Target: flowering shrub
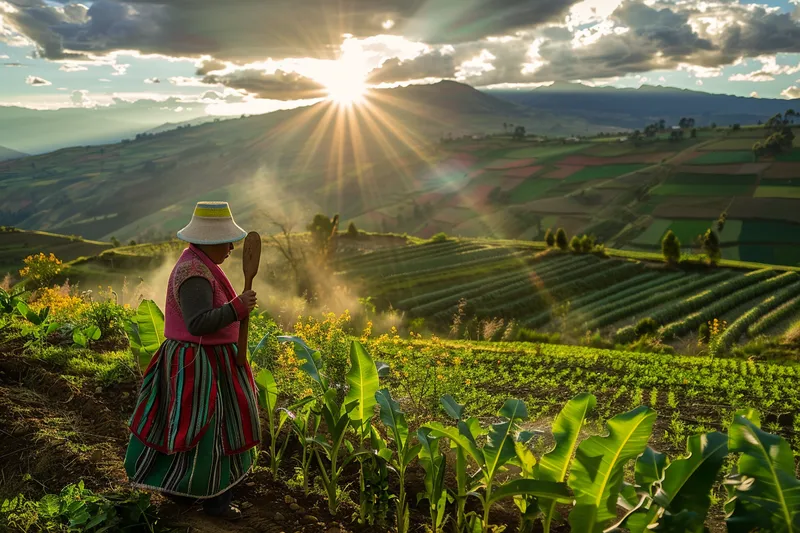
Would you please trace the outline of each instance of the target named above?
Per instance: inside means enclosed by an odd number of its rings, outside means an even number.
[[[24,259],[25,267],[19,271],[20,276],[27,278],[38,287],[46,286],[62,269],[62,262],[52,253],[46,256],[43,252],[38,254],[29,256]]]
[[[62,321],[73,318],[80,315],[87,309],[88,305],[81,297],[75,294],[68,282],[63,285],[50,288],[43,288],[36,291],[35,296],[30,303],[30,307],[36,311],[49,307],[51,313],[57,320]]]

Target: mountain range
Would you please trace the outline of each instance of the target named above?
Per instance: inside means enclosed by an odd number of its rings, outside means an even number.
[[[495,96],[528,108],[543,109],[578,117],[589,123],[597,125],[604,124],[625,129],[642,129],[646,124],[663,120],[670,124],[676,124],[683,117],[693,117],[698,126],[707,126],[715,123],[721,126],[728,126],[736,123],[752,124],[793,108],[800,111],[800,100],[793,100],[744,97],[657,86],[644,85],[639,88],[620,88],[600,86],[593,87],[578,83],[560,82],[530,90],[502,90],[488,92]]]

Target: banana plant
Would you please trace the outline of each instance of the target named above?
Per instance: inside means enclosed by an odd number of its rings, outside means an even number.
[[[473,491],[477,478],[469,475],[467,471],[468,466],[466,450],[451,439],[450,444],[456,455],[456,492],[455,496],[456,506],[456,531],[461,532],[466,530],[468,518],[472,520],[472,516],[468,517],[465,510],[468,495]],[[486,434],[476,418],[465,419],[464,414],[465,409],[462,404],[458,404],[451,395],[445,395],[439,400],[444,411],[457,423],[464,422],[474,440]]]
[[[267,415],[270,437],[270,468],[273,478],[277,479],[280,465],[283,459],[289,440],[288,438],[284,439],[282,445],[278,446],[278,438],[285,424],[290,418],[291,411],[286,409],[278,410],[278,387],[273,375],[269,370],[263,369],[257,375],[255,379],[258,389],[259,404],[266,411]],[[307,403],[312,399],[308,398],[291,407],[292,410]]]
[[[0,288],[0,314],[12,314],[18,311],[18,305],[23,301],[21,297],[25,291],[15,291],[9,292],[4,289]]]
[[[130,319],[125,321],[125,330],[131,346],[132,351],[137,360],[140,370],[144,372],[165,339],[164,334],[164,314],[153,300],[142,300],[138,307],[135,315]]]
[[[520,431],[519,423],[528,417],[525,403],[515,398],[506,401],[498,413],[502,421],[492,425],[488,429],[486,445],[479,447],[473,433],[465,421],[459,421],[457,427],[446,427],[439,423],[430,423],[423,426],[430,428],[433,436],[446,437],[463,449],[466,455],[474,461],[479,469],[476,486],[481,492],[474,490],[470,495],[477,497],[482,504],[483,514],[481,529],[486,533],[491,529],[489,516],[492,505],[500,500],[517,496],[531,496],[550,499],[566,503],[571,501],[570,493],[565,484],[534,479],[516,479],[497,485],[495,479],[498,474],[506,470],[506,465],[513,461],[517,456],[515,443],[530,440],[530,433]]]
[[[95,341],[100,339],[102,331],[95,325],[91,325],[85,328],[74,328],[72,335],[73,343],[84,348],[88,345],[90,341]]]
[[[425,472],[424,482],[425,492],[417,494],[417,503],[428,499],[432,533],[437,533],[441,531],[446,517],[445,513],[448,496],[444,483],[446,467],[446,458],[440,451],[440,438],[432,435],[433,430],[427,427],[423,427],[417,430],[417,438],[420,444],[419,462]]]
[[[377,401],[380,406],[380,418],[384,426],[389,429],[396,448],[396,454],[392,454],[389,459],[389,463],[397,473],[399,480],[399,493],[396,500],[396,525],[397,533],[407,533],[409,529],[409,511],[405,486],[406,468],[417,458],[423,446],[418,443],[414,444],[410,441],[408,426],[404,414],[387,389],[381,389],[376,394]]]
[[[782,533],[800,531],[800,481],[795,476],[795,464],[792,450],[788,442],[780,436],[767,433],[760,429],[757,416],[746,417],[737,414],[729,430],[729,447],[731,452],[741,453],[737,466],[738,472],[726,482],[730,497],[725,506],[728,532],[735,533],[759,530]]]
[[[711,503],[709,495],[718,477],[728,453],[728,436],[718,432],[691,436],[687,441],[687,457],[669,462],[666,456],[647,448],[637,461],[635,468],[636,487],[625,485],[623,499],[632,505],[619,525],[632,533],[642,533],[654,529],[673,531],[680,522],[680,530],[689,533],[703,533],[704,523]]]
[[[292,407],[285,409],[290,422],[290,429],[301,445],[300,469],[302,474],[304,495],[309,495],[309,484],[311,472],[311,466],[314,456],[312,447],[320,424],[320,417],[316,411],[317,403],[315,398],[309,397]]]
[[[571,399],[564,407],[554,421],[552,431],[556,446],[549,452],[543,455],[534,472],[535,477],[545,481],[562,482],[566,480],[568,468],[582,427],[586,418],[594,409],[596,405],[596,399],[592,394],[582,393]],[[543,528],[545,533],[549,533],[552,524],[555,518],[561,518],[556,511],[557,500],[548,499],[540,499],[538,503],[543,515]],[[523,517],[527,511],[523,509]]]
[[[617,517],[617,503],[622,487],[625,466],[644,452],[656,417],[656,412],[644,405],[626,413],[618,415],[608,421],[609,436],[594,436],[585,440],[579,445],[571,469],[568,482],[575,495],[575,505],[569,515],[569,522],[574,533],[601,533],[609,522]]]
[[[47,336],[56,331],[61,327],[60,323],[49,321],[50,315],[50,307],[45,307],[37,312],[33,310],[23,301],[17,301],[17,312],[27,320],[30,325],[28,325],[22,329],[23,335],[32,335],[31,339],[25,343],[25,348],[30,348],[37,345],[39,349],[42,349]]]

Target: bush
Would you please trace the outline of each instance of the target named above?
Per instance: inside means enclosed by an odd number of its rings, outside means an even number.
[[[567,250],[569,245],[566,233],[563,228],[559,228],[556,233],[555,241],[558,248],[562,250]]]
[[[83,318],[87,324],[97,326],[100,330],[103,338],[116,337],[121,336],[125,334],[124,324],[133,314],[131,310],[119,305],[113,301],[109,300],[103,301],[91,302],[83,312]]]
[[[27,279],[38,288],[46,286],[57,275],[62,271],[62,261],[57,258],[54,254],[45,255],[43,252],[38,254],[29,256],[24,259],[25,267],[19,271],[20,276]]]
[[[711,229],[708,229],[702,238],[702,243],[703,250],[707,256],[711,264],[715,264],[721,259],[721,251],[719,237],[715,231]]]
[[[641,337],[647,335],[652,335],[656,333],[659,328],[659,324],[652,318],[648,317],[643,319],[638,322],[634,328],[634,332],[637,337]]]
[[[516,333],[515,337],[515,341],[520,342],[524,342],[546,344],[561,344],[561,335],[558,333],[543,333],[521,327]]]
[[[359,232],[354,223],[355,222],[351,222],[348,226],[347,235],[351,237],[356,238],[359,236]]]
[[[662,240],[662,253],[666,261],[671,264],[675,264],[680,260],[681,252],[681,245],[679,240],[672,230],[669,230]]]
[[[571,240],[569,245],[573,252],[578,253],[580,253],[582,249],[581,242],[581,241],[577,236],[573,236]]]
[[[594,238],[587,235],[583,235],[580,240],[580,248],[583,253],[590,253],[594,248],[595,243]]]
[[[545,235],[544,239],[548,247],[552,247],[551,248],[555,246],[556,240],[555,236],[553,233],[551,228],[548,228]]]
[[[436,234],[431,237],[430,241],[435,243],[439,243],[448,241],[449,239],[446,233],[442,232]]]

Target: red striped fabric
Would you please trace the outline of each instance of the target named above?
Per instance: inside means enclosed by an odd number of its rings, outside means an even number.
[[[215,414],[221,417],[223,450],[226,455],[239,454],[259,444],[261,431],[258,413],[257,390],[249,365],[240,367],[235,364],[236,348],[234,344],[205,346],[167,339],[161,346],[145,373],[134,412],[129,422],[130,431],[147,446],[168,455],[193,449],[209,428]]]

